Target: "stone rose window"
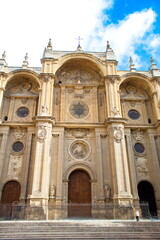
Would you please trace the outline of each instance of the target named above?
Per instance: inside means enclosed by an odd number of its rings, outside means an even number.
[[[76,118],[81,119],[87,116],[89,112],[89,110],[88,106],[85,102],[81,101],[74,101],[71,105],[69,109],[71,115]]]

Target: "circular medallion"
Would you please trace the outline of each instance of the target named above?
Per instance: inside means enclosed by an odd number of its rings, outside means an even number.
[[[133,109],[129,111],[128,114],[129,118],[134,119],[132,120],[136,120],[139,119],[140,115],[140,113],[136,110]]]
[[[84,159],[88,157],[90,153],[90,149],[88,144],[86,142],[82,141],[78,141],[80,140],[73,142],[70,146],[70,147],[69,151],[71,156],[76,159],[81,160],[79,159]]]
[[[16,113],[17,113],[18,116],[22,118],[28,116],[29,112],[29,109],[25,107],[22,107],[18,108]]]
[[[136,152],[141,154],[144,153],[145,149],[143,145],[141,143],[137,143],[134,145],[134,149]]]
[[[82,101],[74,101],[71,105],[69,109],[71,115],[76,118],[81,119],[88,115],[89,111],[89,109],[87,105],[87,104]]]
[[[24,144],[22,142],[18,141],[16,142],[14,142],[12,146],[12,150],[15,152],[19,152],[23,150],[24,146]]]

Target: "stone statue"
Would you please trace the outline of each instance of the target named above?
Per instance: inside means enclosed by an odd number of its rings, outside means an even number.
[[[49,196],[50,194],[49,198],[51,199],[55,199],[56,195],[56,188],[54,184],[51,184],[50,187],[50,192]]]
[[[105,184],[104,187],[104,192],[105,200],[108,201],[109,201],[109,200],[111,196],[111,189],[109,185],[110,184]]]

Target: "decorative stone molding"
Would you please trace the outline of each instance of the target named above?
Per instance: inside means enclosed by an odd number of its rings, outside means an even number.
[[[41,72],[40,77],[44,82],[47,82],[53,79],[54,77],[54,75],[52,74],[46,73],[42,73]]]
[[[25,129],[24,129],[19,126],[18,125],[15,129],[14,127],[13,133],[14,137],[18,140],[22,139],[25,135]]]
[[[100,134],[100,137],[103,138],[107,138],[107,134]]]
[[[144,131],[143,131],[139,128],[137,129],[132,131],[132,138],[137,141],[139,141],[143,140],[144,136]]]
[[[114,138],[117,143],[121,143],[120,142],[123,138],[123,132],[121,127],[117,126],[118,127],[114,127]]]
[[[37,137],[40,142],[44,142],[44,141],[46,138],[47,132],[45,126],[41,125],[43,126],[38,126],[37,133]]]

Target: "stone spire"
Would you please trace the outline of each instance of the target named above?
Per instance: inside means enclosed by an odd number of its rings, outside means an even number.
[[[157,67],[155,62],[153,58],[151,56],[150,60],[151,64],[150,70],[153,76],[160,76],[160,71]]]
[[[23,65],[22,63],[22,68],[28,68],[29,63],[28,62],[28,54],[27,52],[24,58]]]
[[[109,40],[108,42],[107,40],[106,53],[106,60],[109,60],[116,61],[116,57],[114,52],[110,46]]]
[[[131,56],[129,61],[130,63],[130,70],[131,72],[135,72],[136,70],[135,65],[134,65],[132,57]]]
[[[3,71],[5,66],[7,65],[5,58],[6,58],[6,52],[4,51],[1,58],[0,59],[0,71]]]
[[[50,38],[47,46],[47,49],[52,50],[52,45],[51,40]]]

